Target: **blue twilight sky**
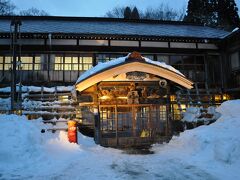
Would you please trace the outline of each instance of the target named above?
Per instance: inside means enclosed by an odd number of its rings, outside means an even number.
[[[143,10],[147,8],[148,7],[156,7],[160,4],[163,3],[167,3],[171,8],[182,10],[180,9],[186,8],[188,0],[12,0],[12,1],[19,9],[17,10],[29,9],[27,8],[35,7],[39,9],[45,10],[47,12],[51,15],[62,16],[86,16],[93,17],[104,16],[107,11],[112,9],[117,6],[127,6],[125,5],[131,6],[135,5],[138,9]],[[236,4],[237,2],[238,7],[240,7],[240,0],[235,0]]]

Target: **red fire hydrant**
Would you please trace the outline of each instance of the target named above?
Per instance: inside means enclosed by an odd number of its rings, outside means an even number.
[[[70,120],[69,122],[68,120],[68,138],[70,143],[77,143],[77,125],[76,121],[74,121]]]

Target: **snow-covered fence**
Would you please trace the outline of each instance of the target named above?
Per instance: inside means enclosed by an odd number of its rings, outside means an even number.
[[[21,106],[22,114],[26,115],[30,118],[43,117],[43,116],[51,118],[56,117],[70,117],[75,116],[76,112],[76,94],[73,86],[64,86],[48,87],[26,86],[22,86],[22,95],[21,102],[22,100]],[[0,103],[3,104],[0,108],[0,111],[5,112],[10,110],[11,106],[11,99],[9,98],[11,91],[11,87],[6,87],[4,88],[0,88]],[[19,88],[17,85],[17,93],[19,92]],[[8,98],[1,98],[1,95],[5,97],[5,96]]]

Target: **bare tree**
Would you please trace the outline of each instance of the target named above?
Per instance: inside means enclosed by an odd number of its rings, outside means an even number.
[[[25,10],[20,11],[20,13],[19,14],[23,16],[48,16],[49,14],[43,10],[40,10],[36,8],[32,7],[32,8]]]
[[[9,1],[11,0],[0,0],[0,15],[13,15],[14,13],[14,9],[15,11],[16,6]]]
[[[169,7],[168,5],[164,4],[160,4],[157,8],[153,9],[154,8],[147,8],[143,13],[142,19],[146,19],[163,20],[182,20],[185,14],[185,9],[180,11],[174,9]]]
[[[124,18],[124,13],[125,7],[116,7],[106,13],[105,16],[111,18]]]
[[[180,10],[176,10],[172,8],[171,8],[166,4],[161,3],[157,8],[148,8],[144,11],[139,11],[139,15],[140,19],[145,19],[164,20],[183,20],[183,19],[185,15],[185,8],[184,8]],[[126,7],[116,7],[112,10],[107,12],[105,16],[107,17],[116,18],[124,18],[124,9],[125,11]],[[129,8],[132,9],[134,8]]]

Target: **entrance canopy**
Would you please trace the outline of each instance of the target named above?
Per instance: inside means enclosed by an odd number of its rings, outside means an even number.
[[[163,78],[173,82],[188,89],[193,88],[193,82],[189,80],[181,73],[177,70],[171,66],[164,63],[163,62],[153,61],[147,58],[143,57],[137,52],[133,52],[127,56],[119,58],[103,63],[101,63],[82,74],[77,81],[75,86],[77,90],[81,92],[90,87],[102,81],[112,80],[120,75],[122,75],[131,72],[141,72],[149,74]],[[142,81],[146,80],[143,77]]]

